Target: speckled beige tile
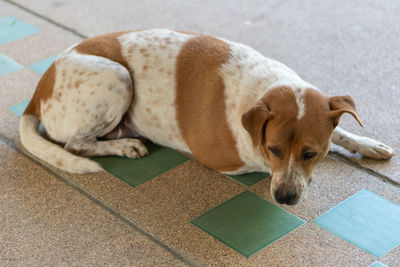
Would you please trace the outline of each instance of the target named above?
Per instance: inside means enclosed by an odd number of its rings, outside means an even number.
[[[294,206],[280,205],[285,209],[303,219],[307,221],[311,221],[328,210],[362,189],[367,189],[384,197],[396,203],[400,203],[400,188],[387,183],[382,182],[375,177],[359,170],[331,157],[327,157],[316,168],[310,188],[307,197],[301,202]],[[270,179],[265,179],[252,187],[250,189],[268,200],[273,201],[270,192]]]
[[[329,265],[334,262],[335,257],[341,258],[340,263],[357,263],[361,264],[374,261],[363,252],[349,244],[319,229],[312,229],[316,234],[310,234],[307,226],[306,230],[295,231],[288,240],[284,239],[262,250],[248,259],[225,245],[191,224],[191,220],[213,207],[245,190],[243,186],[202,166],[195,161],[191,160],[137,187],[133,188],[115,180],[107,175],[71,176],[70,177],[98,196],[103,200],[136,222],[142,227],[199,264],[219,266],[223,265],[236,266],[263,266],[276,263],[280,266],[292,266],[283,264],[290,255],[289,263],[295,266],[307,262],[307,255],[311,255],[311,249],[305,255],[301,245],[318,244],[324,240],[325,246],[315,256],[308,259],[308,263],[319,262]],[[295,251],[287,251],[288,244],[296,241],[300,244]],[[296,257],[302,260],[296,261]]]
[[[9,107],[31,98],[34,92],[36,85],[40,78],[40,75],[36,73],[32,70],[28,68],[25,68],[0,76],[0,80],[1,86],[0,91],[1,95],[0,100],[0,111],[2,115],[0,118],[0,133],[6,136],[15,142],[19,142],[19,135],[18,131],[19,127],[19,117],[8,110]]]
[[[204,167],[192,160],[135,188],[106,173],[87,175],[70,175],[63,172],[59,173],[75,181],[145,229],[196,262],[207,265],[211,264],[252,265],[265,264],[269,262],[269,257],[246,260],[242,255],[224,245],[196,227],[190,224],[190,220],[227,199],[241,192],[244,188],[235,182]],[[327,158],[316,170],[312,185],[307,200],[294,207],[283,207],[298,216],[309,221],[316,217],[363,188],[366,188],[387,198],[399,204],[400,193],[398,188],[382,182],[371,176],[349,166],[335,159]],[[269,178],[251,187],[255,192],[271,201],[269,193]],[[324,262],[329,261],[330,257],[317,259],[319,256],[312,260]],[[280,259],[278,256],[273,259]]]
[[[364,251],[358,248],[313,224],[309,223],[297,229],[276,242],[257,253],[251,258],[255,265],[262,262],[264,266],[335,266],[367,266],[375,261],[375,258]]]
[[[25,266],[29,265],[54,266],[64,265],[69,266],[98,266],[102,265],[123,266],[183,266],[183,263],[176,259],[171,254],[148,239],[129,226],[65,184],[36,164],[0,143],[0,207],[0,266]]]
[[[156,234],[160,231],[164,231],[161,226],[166,227],[170,227],[173,225],[179,228],[180,225],[198,216],[207,210],[240,193],[246,188],[226,177],[202,166],[196,161],[190,160],[135,188],[131,187],[117,178],[105,173],[100,173],[97,175],[70,175],[63,172],[62,174],[71,178],[90,191],[93,192],[103,200],[117,209],[135,220],[151,232]]]
[[[81,38],[50,23],[27,12],[11,5],[5,2],[0,2],[0,17],[12,16],[25,22],[39,29],[39,32],[2,45],[0,45],[0,53],[5,55],[26,66],[30,65],[59,53],[75,43],[79,42]]]
[[[134,221],[143,228],[183,254],[196,262],[202,263],[209,257],[222,264],[224,261],[228,261],[235,256],[240,262],[244,257],[213,238],[196,227],[190,224],[190,220],[200,215],[209,209],[244,191],[245,187],[226,177],[204,167],[195,160],[191,160],[135,188],[106,173],[87,175],[71,175],[64,172],[57,172],[75,181],[89,191],[94,193],[103,201]],[[194,244],[194,240],[201,243]]]
[[[243,190],[241,186],[226,178],[217,176],[214,172],[204,168],[194,161],[190,161],[136,188],[144,197],[135,200],[139,207],[132,215],[149,231],[190,258],[202,265],[253,266],[291,266],[303,266],[308,263],[321,263],[321,266],[327,266],[336,262],[359,266],[373,262],[373,257],[348,243],[314,226],[309,226],[290,235],[269,247],[265,248],[248,259],[196,227],[190,224],[191,220],[206,211]],[[298,243],[293,251],[287,249],[296,242]],[[318,252],[312,251],[319,248]],[[314,257],[310,257],[314,253]]]
[[[379,261],[383,263],[389,267],[400,266],[400,246],[397,247],[379,259]]]
[[[136,201],[140,205],[140,210],[135,216],[143,216],[141,221],[143,221],[147,228],[157,235],[161,235],[161,233],[166,233],[166,229],[175,229],[177,232],[182,226],[211,208],[227,200],[245,190],[245,188],[239,184],[212,170],[206,168],[196,161],[191,160],[137,187],[135,191],[141,194],[144,197]],[[168,230],[167,236],[174,233]]]

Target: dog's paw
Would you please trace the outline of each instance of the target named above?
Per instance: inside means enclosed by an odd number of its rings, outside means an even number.
[[[387,160],[391,158],[394,154],[394,153],[393,149],[379,141],[366,137],[359,137],[352,148],[352,152],[357,152],[363,156],[373,159],[380,160]]]
[[[136,139],[126,139],[126,145],[124,149],[124,156],[131,158],[140,158],[144,156],[149,154],[148,150],[147,149],[143,143],[140,140]]]

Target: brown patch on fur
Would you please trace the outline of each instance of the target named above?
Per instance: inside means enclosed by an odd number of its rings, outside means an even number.
[[[46,102],[52,95],[55,81],[56,69],[54,62],[41,78],[36,88],[36,90],[29,104],[24,112],[24,115],[31,115],[36,114],[40,115],[40,105],[41,101]]]
[[[154,115],[151,117],[151,120],[154,122],[159,122],[159,118]]]
[[[117,38],[120,36],[130,32],[118,32],[116,33],[111,33],[98,36],[87,39],[83,41],[75,47],[76,51],[81,54],[93,55],[107,58],[119,63],[125,67],[125,68],[130,69],[126,61],[121,52],[121,47],[119,42]]]
[[[198,35],[190,40],[183,46],[177,59],[177,70],[176,74],[177,88],[177,95],[176,99],[178,124],[186,142],[195,157],[205,165],[218,171],[233,171],[239,168],[243,165],[236,148],[236,144],[228,124],[225,112],[224,82],[219,73],[221,65],[227,61],[230,55],[230,48],[228,44],[220,40],[208,36]]]
[[[57,166],[60,167],[64,166],[64,163],[60,160],[59,159],[56,163]]]
[[[340,118],[343,113],[348,113],[352,115],[357,121],[360,125],[363,128],[363,124],[360,119],[356,111],[355,104],[353,98],[350,96],[336,96],[334,97],[330,97],[329,100],[329,104],[331,112],[330,112],[329,116],[332,120],[335,128],[338,124]]]
[[[76,81],[74,84],[75,87],[79,87],[82,83],[82,81]]]

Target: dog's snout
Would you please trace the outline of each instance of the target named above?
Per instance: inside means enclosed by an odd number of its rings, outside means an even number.
[[[284,188],[279,188],[275,193],[275,198],[278,203],[281,204],[293,205],[297,203],[298,198],[297,193],[293,190],[287,190]]]

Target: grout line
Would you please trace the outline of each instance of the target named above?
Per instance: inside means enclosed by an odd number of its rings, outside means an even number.
[[[25,7],[11,0],[3,0],[3,1],[21,9],[25,11],[50,23],[65,30],[70,32],[75,35],[76,35],[81,38],[86,39],[89,37],[85,35],[74,29],[57,22],[51,19],[40,14],[35,11]]]
[[[334,151],[329,151],[329,152],[328,156],[343,162],[346,164],[351,166],[357,169],[367,173],[370,174],[383,182],[387,182],[397,187],[400,187],[400,183],[394,180],[388,176],[374,170],[370,168],[364,166],[358,163],[351,160],[351,159],[344,155],[338,152]]]
[[[186,264],[190,266],[200,266],[191,259],[183,255],[177,250],[171,247],[158,238],[154,235],[148,232],[134,221],[129,218],[111,206],[104,202],[100,199],[94,194],[82,187],[78,184],[72,180],[61,175],[57,173],[37,159],[33,157],[18,147],[11,141],[0,132],[0,142],[21,154],[30,160],[36,163],[53,175],[59,180],[63,182],[98,205],[105,210],[133,228],[137,231],[142,234],[155,243],[166,250],[170,253],[176,258],[180,260]]]

